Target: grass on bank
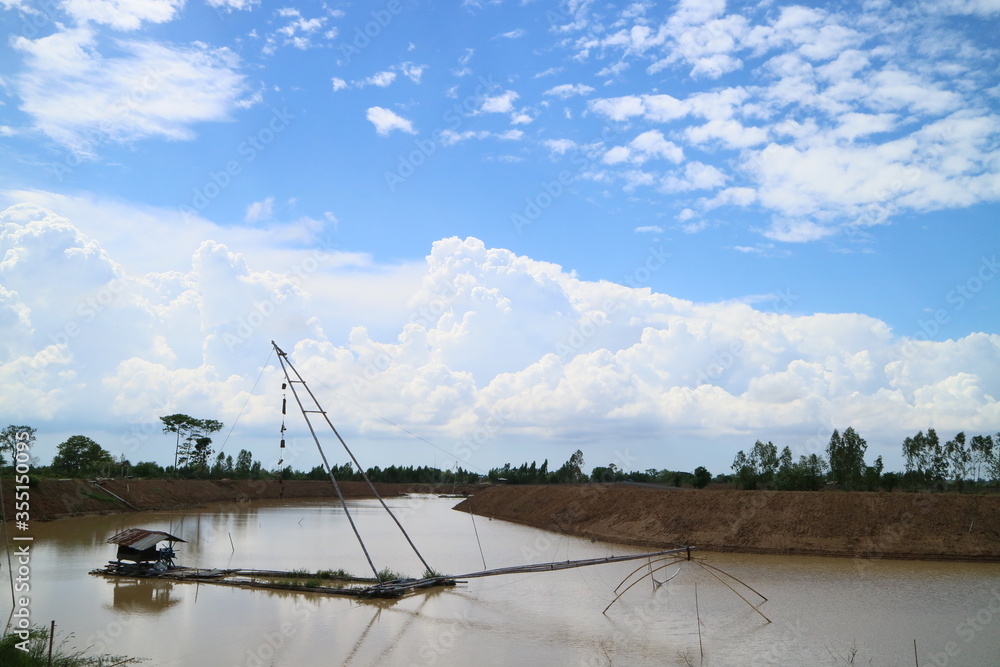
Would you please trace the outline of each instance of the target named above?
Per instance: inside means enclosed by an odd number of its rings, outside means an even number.
[[[4,667],[46,667],[49,663],[49,628],[31,627],[28,638],[24,639],[13,631],[0,637],[0,664]],[[72,651],[65,648],[68,637],[53,645],[51,666],[56,667],[111,667],[128,664],[138,664],[145,659],[105,654],[94,656],[88,656],[85,651]]]

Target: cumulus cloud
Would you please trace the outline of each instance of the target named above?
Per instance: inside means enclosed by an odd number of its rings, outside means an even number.
[[[400,116],[391,110],[376,106],[368,108],[366,118],[374,125],[378,134],[382,136],[386,136],[394,130],[398,130],[407,133],[412,134],[416,133],[411,121]]]
[[[583,280],[555,265],[487,246],[477,239],[445,238],[433,244],[423,266],[396,281],[398,299],[391,307],[373,309],[368,299],[342,329],[345,310],[335,301],[355,288],[350,272],[337,271],[335,263],[304,248],[284,267],[263,255],[257,265],[222,243],[207,240],[194,248],[187,269],[157,274],[130,273],[117,264],[98,241],[82,234],[69,220],[25,204],[0,213],[0,377],[0,397],[15,419],[29,423],[59,414],[109,424],[153,422],[159,414],[193,409],[231,423],[246,401],[272,338],[284,342],[296,364],[371,413],[341,402],[327,407],[333,417],[374,438],[387,437],[385,417],[451,444],[491,420],[502,425],[495,447],[523,441],[535,452],[581,447],[608,456],[626,434],[635,447],[649,446],[651,460],[663,460],[664,434],[684,434],[683,441],[762,437],[799,447],[813,434],[852,425],[868,437],[901,438],[931,424],[940,430],[976,432],[994,429],[1000,414],[1000,335],[974,334],[941,343],[894,333],[883,322],[859,313],[800,315],[795,293],[780,292],[746,302],[694,303],[643,288]],[[278,372],[272,361],[265,369],[267,390],[252,396],[242,419],[255,428],[274,424]],[[375,310],[392,311],[391,324],[364,321]],[[495,465],[508,451],[482,452],[481,464]],[[41,270],[58,274],[42,285],[33,278]],[[132,459],[157,456],[151,452],[126,452]]]
[[[236,10],[249,11],[260,4],[260,0],[207,0],[209,5],[218,9],[223,9],[229,12]]]
[[[254,202],[248,206],[245,216],[247,222],[255,223],[259,221],[270,219],[273,215],[273,197],[268,197],[261,201]]]
[[[484,98],[480,107],[479,111],[483,113],[508,113],[514,111],[513,102],[519,98],[518,92],[508,90],[494,96],[488,96]]]
[[[544,91],[543,95],[550,95],[566,99],[573,96],[586,96],[595,91],[593,87],[582,84],[561,84]]]
[[[357,83],[360,86],[373,85],[379,87],[388,87],[396,79],[396,73],[392,71],[381,71]]]
[[[184,0],[66,0],[63,4],[64,9],[80,23],[91,22],[98,24],[105,24],[120,30],[133,30],[141,26],[142,22],[163,23],[172,20],[184,4]]]
[[[89,28],[75,28],[32,40],[21,37],[14,39],[14,46],[25,55],[25,70],[17,77],[16,84],[22,99],[21,108],[33,118],[36,126],[53,139],[81,155],[92,155],[101,142],[123,142],[157,136],[172,139],[190,139],[196,136],[191,126],[201,122],[226,120],[247,89],[238,57],[226,48],[212,49],[204,45],[183,47],[143,41],[124,41],[119,44],[121,55],[104,56],[96,49],[96,37]]]
[[[906,213],[965,207],[1000,200],[1000,167],[990,149],[1000,137],[1000,119],[995,112],[994,83],[979,73],[995,69],[995,55],[964,43],[939,16],[950,14],[989,15],[995,13],[990,2],[955,1],[913,10],[897,8],[889,25],[882,16],[864,11],[856,15],[836,9],[790,5],[760,13],[748,8],[730,9],[725,2],[679,2],[659,24],[648,13],[621,12],[618,21],[572,43],[571,49],[600,49],[605,58],[615,54],[623,62],[653,62],[647,68],[652,74],[667,68],[686,70],[694,82],[685,97],[640,88],[624,96],[589,99],[587,110],[610,121],[641,130],[660,131],[684,153],[713,152],[712,172],[667,174],[662,182],[665,194],[729,186],[753,196],[718,196],[683,203],[692,214],[725,201],[737,206],[747,203],[773,217],[768,225],[754,227],[773,240],[802,240],[828,238],[842,228],[887,223]],[[643,154],[625,144],[605,149],[603,179],[617,173],[627,189],[649,181],[649,174],[638,174],[633,167]],[[752,64],[741,85],[698,85],[698,78],[714,79]]]
[[[680,163],[683,159],[683,150],[675,144],[665,139],[662,133],[657,130],[651,130],[638,135],[626,146],[617,146],[610,149],[605,153],[602,161],[608,164],[615,164],[623,162],[630,162],[636,164],[641,164],[651,159],[661,159],[676,163]]]

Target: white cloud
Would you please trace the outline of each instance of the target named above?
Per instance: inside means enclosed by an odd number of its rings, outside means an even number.
[[[126,142],[155,136],[187,140],[195,136],[192,126],[197,123],[226,120],[246,90],[245,77],[239,72],[240,60],[228,49],[211,49],[202,45],[175,47],[152,42],[124,41],[119,43],[120,56],[106,57],[97,52],[95,37],[89,29],[77,28],[34,40],[16,38],[14,46],[25,54],[26,66],[16,83],[22,99],[21,108],[33,118],[36,126],[53,139],[81,155],[92,155],[101,142]]]
[[[0,399],[15,419],[27,423],[59,417],[116,428],[156,421],[157,415],[196,409],[230,424],[250,398],[240,422],[252,431],[273,422],[278,372],[273,363],[266,367],[262,393],[248,395],[273,337],[301,368],[372,412],[359,412],[352,406],[327,405],[335,422],[348,421],[371,440],[384,436],[386,425],[376,414],[447,442],[473,431],[485,418],[502,414],[505,437],[527,442],[536,453],[553,439],[586,449],[618,446],[623,428],[636,448],[648,441],[660,449],[664,430],[709,439],[726,432],[738,437],[799,438],[816,433],[816,425],[853,426],[867,437],[901,438],[933,423],[938,430],[989,432],[1000,415],[1000,335],[976,334],[938,344],[895,335],[883,322],[858,314],[794,316],[796,297],[780,294],[756,303],[694,303],[644,289],[582,280],[558,267],[465,238],[436,241],[423,265],[338,271],[338,256],[309,249],[275,252],[267,230],[240,230],[271,251],[252,261],[215,240],[196,244],[184,269],[162,273],[124,270],[97,240],[82,234],[71,222],[32,206],[19,206],[0,213]],[[497,466],[501,453],[484,451],[479,462]],[[174,228],[162,219],[150,234]],[[44,269],[53,279],[43,283],[34,278]],[[143,459],[158,458],[155,448],[140,453]]]
[[[685,135],[690,143],[697,146],[717,140],[731,148],[747,148],[759,145],[767,141],[768,133],[766,129],[757,127],[746,127],[734,120],[720,120],[716,119],[700,126],[689,126],[685,131]]]
[[[479,111],[483,113],[509,113],[513,111],[513,102],[519,98],[518,92],[508,90],[498,95],[485,97],[482,102]]]
[[[343,79],[336,77],[332,77],[332,87],[334,91],[337,91],[345,89],[349,87],[349,84]]]
[[[425,65],[414,65],[413,63],[405,62],[399,65],[399,69],[403,74],[405,76],[415,83],[420,83],[424,72],[428,67]]]
[[[537,73],[533,75],[533,78],[542,78],[554,75],[562,72],[564,68],[560,67],[552,67]]]
[[[381,71],[361,81],[358,85],[373,85],[379,87],[387,87],[396,79],[396,73],[392,71]]]
[[[523,125],[532,123],[534,121],[534,117],[526,110],[522,109],[522,110],[511,113],[511,123],[517,125]]]
[[[651,159],[662,159],[676,163],[683,161],[683,150],[675,144],[665,139],[662,133],[657,130],[650,130],[637,136],[626,146],[619,146],[613,147],[606,152],[602,160],[607,164],[616,164],[624,162],[629,162],[633,164],[641,164]]]
[[[691,190],[714,189],[723,186],[727,180],[727,176],[714,166],[697,161],[686,163],[683,175],[671,174],[664,179],[662,189],[668,192],[682,192]]]
[[[172,20],[184,4],[184,0],[64,0],[63,7],[78,23],[83,24],[89,21],[98,24],[105,24],[120,30],[133,30],[139,28],[143,22],[162,23]]]
[[[497,36],[504,38],[509,39],[517,39],[527,34],[526,30],[522,28],[517,28],[517,29],[503,33]]]
[[[219,9],[224,9],[230,12],[236,10],[243,10],[248,11],[260,5],[260,0],[207,0],[208,4],[213,7]]]
[[[586,96],[595,91],[593,87],[582,84],[561,84],[545,91],[542,94],[556,96],[565,99],[574,96]]]
[[[277,40],[281,40],[281,46],[290,46],[299,50],[306,50],[315,46],[314,37],[322,34],[321,30],[326,23],[328,17],[317,17],[306,19],[297,9],[287,7],[277,10],[277,15],[288,20],[285,24],[277,29],[273,36],[268,37],[264,50],[266,54],[274,53],[279,45]],[[331,39],[336,36],[336,30],[321,36]]]
[[[254,202],[248,206],[245,216],[245,221],[255,223],[264,220],[268,220],[272,218],[273,214],[273,197],[268,197],[261,201]]]
[[[482,140],[490,136],[490,132],[483,130],[478,131],[468,130],[459,132],[449,129],[445,129],[440,134],[441,141],[443,145],[448,146],[472,139]]]
[[[941,0],[934,2],[927,2],[921,3],[921,7],[927,11],[932,12],[939,12],[943,14],[968,15],[991,16],[995,14],[1000,14],[1000,2],[997,0]]]
[[[374,125],[378,134],[382,136],[386,136],[394,130],[399,130],[411,134],[416,133],[411,121],[400,116],[390,110],[377,106],[368,108],[366,118]]]
[[[562,155],[571,150],[575,149],[578,145],[573,140],[567,139],[548,139],[542,141],[542,144],[550,150],[554,155]]]
[[[1000,200],[1000,166],[987,147],[1000,139],[1000,118],[993,112],[995,83],[980,72],[992,70],[994,57],[961,40],[954,28],[934,14],[992,15],[991,3],[956,0],[913,12],[899,8],[885,17],[873,6],[854,12],[793,4],[760,13],[745,8],[728,13],[726,2],[681,2],[659,27],[646,14],[622,16],[618,21],[575,41],[570,50],[613,52],[623,63],[646,62],[650,73],[690,66],[691,90],[682,98],[639,86],[632,94],[588,100],[589,112],[643,130],[660,130],[686,154],[709,151],[714,172],[703,171],[701,182],[691,173],[666,173],[660,183],[665,194],[730,186],[742,196],[701,199],[697,207],[752,204],[773,217],[772,225],[754,228],[770,238],[796,240],[825,238],[841,227],[887,223],[905,212],[955,208]],[[607,146],[601,157],[605,164],[632,165],[646,157],[629,145]],[[706,87],[696,80],[745,68],[744,61],[753,65],[740,85]],[[629,188],[640,182],[631,171],[624,184]]]
[[[605,98],[593,100],[589,103],[589,108],[595,112],[607,116],[613,120],[622,121],[634,116],[638,116],[644,114],[644,107],[642,97],[632,95],[615,98]]]

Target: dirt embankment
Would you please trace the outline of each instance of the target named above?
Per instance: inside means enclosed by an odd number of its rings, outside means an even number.
[[[617,484],[537,486],[503,485],[484,489],[455,508],[505,520],[572,535],[656,548],[690,545],[703,550],[777,554],[825,555],[872,558],[1000,561],[1000,495],[879,493],[668,490]]]
[[[274,480],[107,480],[96,484],[90,481],[42,479],[29,489],[28,510],[31,521],[47,520],[76,515],[126,512],[138,510],[168,510],[188,508],[222,502],[244,502],[252,500],[286,498],[336,498],[335,492],[330,481],[292,480],[281,482]],[[388,497],[412,491],[431,491],[431,487],[414,485],[374,484],[380,495]],[[339,482],[345,498],[373,497],[367,485],[362,482]],[[11,520],[15,519],[15,490],[11,479],[3,479],[3,489],[7,518]]]

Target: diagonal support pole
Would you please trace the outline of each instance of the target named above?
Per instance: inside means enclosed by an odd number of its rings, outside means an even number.
[[[412,549],[427,571],[433,571],[427,563],[398,519],[385,502],[348,446],[335,427],[311,390],[287,357],[286,353],[279,348],[274,341],[271,341],[290,387],[304,417],[322,458],[324,466],[335,488],[344,510],[347,515],[353,530],[377,579],[381,582],[381,578],[371,559],[358,530],[349,512],[341,491],[323,450],[310,418],[309,414],[320,414],[350,457],[371,491],[388,514],[393,520]],[[306,410],[296,388],[297,383],[301,385],[316,408],[313,410]],[[294,372],[295,380],[291,377]]]

